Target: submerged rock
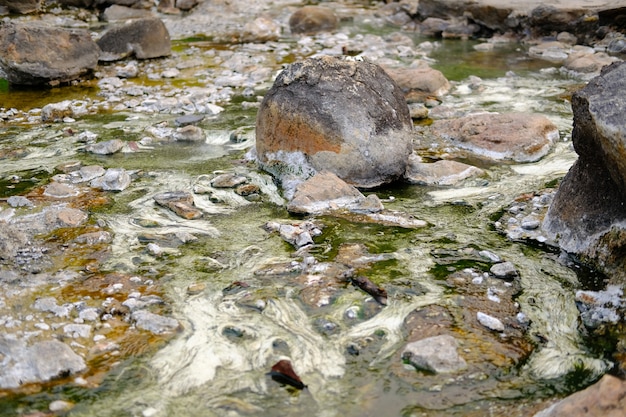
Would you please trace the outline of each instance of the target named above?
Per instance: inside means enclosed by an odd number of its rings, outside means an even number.
[[[494,160],[507,160],[517,162],[533,162],[539,160],[548,153],[559,136],[558,128],[548,119],[543,115],[524,113],[508,113],[500,114],[482,113],[449,120],[438,120],[433,123],[432,130],[434,134],[450,141],[460,148],[468,150],[477,155]]]
[[[406,345],[402,354],[403,359],[407,360],[414,366],[419,369],[436,373],[451,373],[460,371],[467,368],[467,364],[463,358],[459,356],[457,351],[458,343],[456,339],[449,335],[441,335],[423,339],[418,341],[412,342]]]
[[[411,149],[412,122],[402,91],[380,67],[372,63],[346,60],[324,56],[291,65],[282,72],[264,98],[257,116],[256,133],[256,147],[258,159],[263,169],[273,173],[284,186],[295,179],[301,181],[321,171],[329,171],[348,183],[359,187],[370,188],[394,181],[403,175]]]
[[[543,229],[547,237],[558,244],[563,251],[574,254],[580,259],[610,276],[613,282],[626,283],[626,258],[622,255],[626,244],[626,229],[623,224],[626,218],[626,122],[623,116],[626,106],[626,102],[623,98],[626,91],[626,64],[620,63],[605,68],[600,76],[592,80],[572,97],[572,106],[574,113],[573,146],[579,157],[562,181],[543,222]]]
[[[405,178],[411,183],[426,185],[445,186],[452,186],[457,184],[466,179],[482,175],[485,173],[482,169],[466,164],[460,162],[449,160],[440,160],[433,163],[425,163],[416,155],[411,155],[405,176]]]
[[[100,49],[92,39],[87,30],[54,28],[41,26],[32,23],[26,24],[8,22],[0,26],[0,67],[9,83],[25,85],[55,84],[74,80],[88,73],[96,67],[100,53]]]

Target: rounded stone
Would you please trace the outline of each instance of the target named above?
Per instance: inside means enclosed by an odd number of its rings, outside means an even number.
[[[411,136],[412,122],[402,91],[383,69],[372,63],[324,56],[310,59],[289,66],[278,76],[273,86],[266,95],[258,112],[256,127],[256,150],[261,167],[273,174],[284,184],[295,177],[304,180],[318,172],[330,171],[346,182],[357,187],[370,188],[394,181],[404,174],[412,148]]]

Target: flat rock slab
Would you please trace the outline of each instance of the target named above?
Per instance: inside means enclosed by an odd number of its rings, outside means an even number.
[[[433,134],[451,142],[460,148],[470,151],[478,156],[497,161],[534,162],[540,159],[548,153],[559,136],[558,128],[545,116],[527,113],[505,113],[501,114],[487,113],[482,113],[449,120],[436,120],[430,129]]]

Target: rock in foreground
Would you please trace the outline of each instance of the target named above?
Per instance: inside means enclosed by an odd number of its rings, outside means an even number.
[[[626,242],[626,230],[623,223],[626,217],[626,120],[623,116],[626,109],[626,64],[612,64],[572,97],[572,105],[574,114],[573,145],[579,157],[561,183],[543,223],[543,228],[551,239],[555,240],[564,251],[577,255],[582,260],[611,276],[614,282],[626,282],[626,259],[623,255]]]
[[[357,187],[370,188],[394,181],[404,174],[411,148],[412,121],[402,91],[392,79],[378,66],[369,62],[345,60],[331,57],[321,57],[306,60],[287,67],[278,77],[264,99],[258,113],[256,127],[258,159],[262,167],[271,173],[288,188],[293,186],[318,172],[325,171],[332,172],[346,182]]]

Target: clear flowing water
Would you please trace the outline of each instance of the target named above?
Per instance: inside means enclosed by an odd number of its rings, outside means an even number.
[[[3,159],[0,170],[4,184],[17,172],[32,185],[45,182],[56,165],[72,159],[144,172],[128,189],[113,196],[113,204],[92,214],[113,230],[112,255],[104,269],[140,274],[149,270],[162,281],[173,316],[180,321],[184,330],[162,347],[141,356],[128,358],[113,368],[96,389],[67,385],[19,400],[30,405],[61,397],[76,403],[69,416],[225,416],[248,415],[282,416],[445,415],[498,415],[498,410],[519,408],[524,416],[524,406],[569,392],[591,382],[608,367],[604,360],[591,354],[578,329],[574,292],[580,285],[574,271],[562,265],[555,253],[505,239],[493,229],[493,218],[521,194],[541,190],[563,176],[576,158],[570,146],[571,114],[567,97],[581,82],[561,77],[544,63],[529,60],[519,45],[487,53],[474,51],[469,41],[445,41],[431,56],[435,64],[455,85],[443,103],[459,110],[526,111],[544,114],[558,125],[562,139],[540,163],[522,164],[481,164],[487,175],[452,188],[399,185],[375,191],[388,209],[402,211],[428,222],[428,227],[415,230],[359,223],[332,217],[318,218],[323,230],[305,260],[277,235],[268,234],[262,227],[267,221],[298,222],[283,209],[281,196],[270,178],[240,159],[253,144],[254,109],[242,110],[239,102],[225,105],[226,111],[201,123],[209,138],[202,144],[157,144],[137,152],[100,157],[78,152],[82,144],[55,125],[2,127],[0,144],[13,152],[28,148],[27,157]],[[467,268],[485,269],[484,264],[469,255],[470,250],[487,250],[513,262],[519,271],[521,292],[515,300],[531,322],[528,335],[549,335],[547,343],[538,343],[527,359],[467,375],[425,375],[402,363],[399,354],[406,342],[405,319],[411,312],[431,306],[454,306],[458,295],[442,278],[434,252],[445,251],[458,253],[447,274]],[[382,309],[354,288],[340,288],[320,307],[304,302],[303,292],[321,275],[314,268],[333,263],[342,244],[358,244],[383,259],[364,268],[371,279],[389,291],[389,304]],[[192,189],[218,170],[242,171],[263,190],[264,202],[251,202],[225,190],[217,204],[207,195],[195,194],[195,204],[208,215],[198,220],[185,220],[165,210],[155,209],[152,198],[157,192]],[[123,136],[127,140],[140,140],[146,127],[156,124],[155,115],[115,114],[82,117],[70,128],[97,132],[102,139]],[[196,241],[168,249],[166,256],[156,259],[145,252],[137,237],[149,225],[160,234],[192,233]],[[276,361],[287,356],[308,388],[298,392],[277,384],[266,374]],[[304,283],[292,273],[263,273],[269,266],[290,264],[309,265]],[[230,140],[230,131],[243,127],[247,133],[237,144]],[[480,92],[469,87],[471,74],[482,78]],[[231,291],[225,289],[238,280],[249,286]],[[475,344],[488,352],[489,340]],[[202,284],[202,291],[187,291],[194,284]],[[4,89],[2,101],[13,94]],[[431,144],[419,143],[427,151]]]

